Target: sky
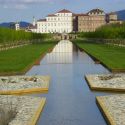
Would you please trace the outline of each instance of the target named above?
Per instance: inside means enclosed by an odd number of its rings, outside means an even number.
[[[10,22],[23,21],[32,22],[33,18],[34,15],[36,19],[46,18],[44,17],[48,15],[56,12],[62,9],[67,9],[75,13],[85,13],[92,9],[98,8],[102,9],[106,12],[116,11],[125,9],[125,0],[0,0],[0,23],[3,22]]]

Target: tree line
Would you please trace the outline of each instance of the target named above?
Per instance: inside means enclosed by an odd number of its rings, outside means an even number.
[[[96,31],[92,32],[84,32],[78,33],[78,36],[84,38],[82,37],[87,38],[94,38],[109,39],[125,39],[125,23],[121,23],[123,24],[111,24],[105,25],[97,29]]]
[[[52,35],[48,34],[42,34],[38,33],[26,32],[22,30],[17,31],[13,29],[5,28],[0,28],[0,44],[5,43],[9,43],[14,42],[12,43],[22,41],[27,41],[39,39],[47,39],[52,38]]]

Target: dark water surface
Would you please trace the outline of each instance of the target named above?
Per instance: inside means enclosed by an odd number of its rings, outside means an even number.
[[[43,94],[33,95],[36,96],[45,97],[47,98],[47,102],[44,109],[42,114],[38,122],[38,125],[106,125],[105,121],[98,108],[96,104],[95,97],[95,96],[106,95],[106,93],[100,92],[92,92],[89,88],[84,78],[84,75],[87,74],[104,73],[108,73],[109,71],[101,65],[99,64],[95,64],[94,62],[86,53],[82,52],[77,48],[69,41],[64,40],[66,41],[60,41],[55,47],[52,52],[46,55],[38,66],[34,66],[26,75],[50,75],[52,79],[51,78],[51,82],[48,94]]]

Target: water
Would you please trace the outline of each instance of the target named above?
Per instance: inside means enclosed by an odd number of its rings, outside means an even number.
[[[82,52],[77,48],[69,41],[63,40],[58,43],[55,47],[52,52],[47,54],[41,61],[40,65],[36,66],[35,66],[29,71],[28,71],[26,75],[50,75],[52,79],[51,82],[48,94],[43,94],[33,95],[36,96],[45,97],[47,98],[47,102],[44,109],[42,114],[38,122],[38,125],[106,125],[106,123],[98,108],[96,104],[95,97],[98,96],[102,95],[106,95],[106,93],[100,92],[94,92],[90,90],[84,78],[85,73],[86,74],[105,73],[109,73],[109,71],[101,65],[99,64],[95,64],[94,62],[86,53]]]

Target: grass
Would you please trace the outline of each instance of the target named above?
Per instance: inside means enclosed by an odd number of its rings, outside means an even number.
[[[114,70],[124,70],[125,72],[125,47],[122,47],[110,45],[103,44],[89,43],[81,41],[75,40],[77,41],[74,41],[79,47],[83,49],[88,53],[97,59],[101,62],[107,67],[113,71]]]
[[[11,49],[4,51],[0,51],[0,75],[11,74],[9,75],[15,74],[19,74],[23,73],[31,67],[35,62],[35,61],[43,55],[51,48],[57,43],[55,42],[43,42],[45,43],[37,44],[33,44],[25,46],[18,48]]]

